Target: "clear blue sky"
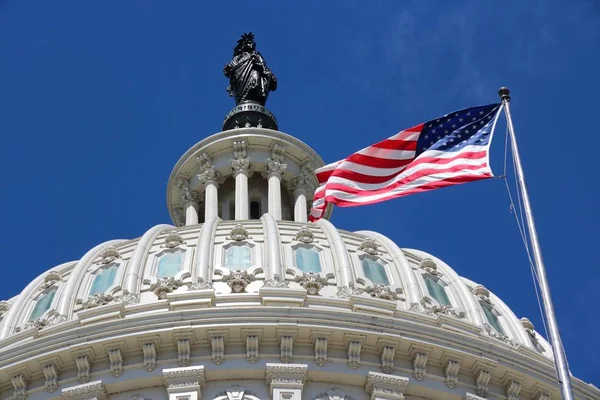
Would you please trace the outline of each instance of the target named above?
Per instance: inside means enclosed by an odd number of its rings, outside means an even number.
[[[259,48],[278,77],[279,87],[267,104],[279,120],[281,130],[301,138],[330,163],[402,129],[462,107],[495,102],[499,85],[511,86],[513,114],[565,347],[574,375],[600,386],[600,364],[597,341],[600,336],[600,269],[597,255],[599,212],[597,158],[586,151],[600,147],[597,98],[600,91],[600,7],[598,1],[477,1],[467,2],[389,1],[299,2],[101,1],[32,1],[0,0],[0,144],[2,265],[0,299],[15,296],[33,277],[57,264],[81,257],[92,246],[113,238],[137,238],[153,225],[169,222],[165,201],[167,177],[179,157],[196,142],[219,130],[223,117],[233,106],[222,71],[241,32],[255,31]],[[543,331],[525,254],[509,205],[503,180],[497,179],[448,188],[367,207],[336,209],[332,222],[340,228],[350,230],[368,229],[383,232],[403,247],[423,249],[443,259],[460,274],[485,285],[506,301],[519,317],[527,316]],[[492,165],[499,176],[503,169],[504,123],[499,124],[493,146]]]

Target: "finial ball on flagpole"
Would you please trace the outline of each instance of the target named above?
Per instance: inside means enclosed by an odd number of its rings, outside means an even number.
[[[503,100],[509,101],[510,99],[510,92],[509,88],[503,86],[503,87],[500,88],[498,92],[501,99],[501,100],[505,101]]]

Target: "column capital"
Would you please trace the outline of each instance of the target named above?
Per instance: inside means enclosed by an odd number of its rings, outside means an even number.
[[[405,392],[409,383],[409,378],[405,377],[374,372],[369,372],[364,390],[371,396],[371,400],[379,399],[384,400],[403,400]]]
[[[177,181],[177,185],[180,190],[180,204],[184,211],[188,205],[193,205],[197,209],[199,206],[200,200],[200,196],[199,192],[190,188],[189,180],[181,177]]]
[[[251,162],[251,158],[247,157],[243,158],[231,159],[231,164],[233,172],[234,179],[238,174],[243,173],[249,178],[253,175],[252,167]]]
[[[69,387],[62,390],[62,395],[64,399],[71,400],[105,400],[108,398],[106,390],[101,380],[95,381],[79,385]]]
[[[211,183],[217,186],[225,181],[225,176],[224,178],[220,172],[213,166],[209,166],[211,167],[202,170],[202,172],[197,175],[199,182],[206,185]]]
[[[266,163],[264,172],[262,174],[263,178],[267,179],[273,176],[277,176],[280,180],[287,167],[287,164],[284,164],[279,161],[276,161],[270,158],[269,158]]]
[[[166,388],[169,395],[180,393],[194,392],[199,394],[202,387],[206,385],[206,380],[204,366],[192,366],[188,367],[162,369],[163,377]]]
[[[307,194],[313,194],[317,187],[318,183],[315,177],[313,166],[309,162],[302,165],[300,174],[292,179],[290,184],[290,188],[294,193],[295,196],[302,193]]]

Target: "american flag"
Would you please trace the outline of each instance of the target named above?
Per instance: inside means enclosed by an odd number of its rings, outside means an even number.
[[[361,150],[344,159],[317,169],[316,174],[320,185],[315,193],[310,218],[314,222],[322,217],[329,203],[344,207],[356,206],[376,203],[394,198],[472,181],[489,178],[493,176],[489,163],[489,148],[492,136],[501,108],[501,104],[491,104],[459,110],[400,132],[389,138]]]

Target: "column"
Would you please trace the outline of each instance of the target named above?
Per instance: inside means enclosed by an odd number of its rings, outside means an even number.
[[[285,145],[274,143],[271,149],[271,158],[268,158],[265,166],[265,170],[262,175],[266,179],[268,180],[268,213],[272,215],[275,220],[281,220],[282,216],[281,193],[281,178],[287,166],[288,165],[283,163],[283,159],[286,147]]]
[[[180,203],[185,215],[185,225],[188,226],[198,224],[199,196],[199,192],[190,188],[189,180],[182,178],[179,179],[178,185],[180,189]]]
[[[303,387],[306,379],[308,368],[307,364],[294,364],[272,363],[266,363],[266,383],[270,385],[271,399],[276,400],[301,400]]]
[[[201,400],[201,389],[206,383],[206,379],[204,370],[204,366],[191,366],[189,367],[174,368],[168,369],[163,369],[163,378],[169,396],[169,400]]]
[[[221,173],[212,165],[212,160],[207,153],[203,153],[198,157],[198,161],[201,163],[200,168],[200,172],[198,175],[199,182],[205,185],[205,222],[214,217],[218,217],[218,186],[225,180]]]
[[[313,195],[317,185],[316,179],[313,171],[310,165],[307,163],[302,166],[300,175],[294,178],[292,181],[291,187],[294,195],[294,220],[298,222],[307,222],[307,197]]]
[[[235,220],[245,220],[249,219],[249,204],[248,183],[248,179],[254,174],[251,170],[250,158],[245,158],[243,159],[232,160],[233,176],[235,180]]]

